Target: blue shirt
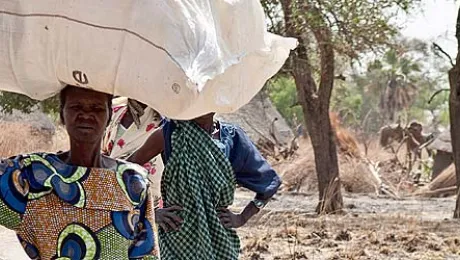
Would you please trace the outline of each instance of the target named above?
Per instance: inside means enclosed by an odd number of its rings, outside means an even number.
[[[230,124],[223,123],[219,123],[219,130],[220,138],[214,141],[229,160],[233,168],[236,180],[239,185],[257,193],[256,199],[265,200],[271,198],[277,191],[281,183],[280,177],[263,157],[247,135],[241,128]],[[166,166],[171,153],[171,137],[175,127],[175,123],[171,120],[164,120],[163,127],[163,131],[165,143],[163,155],[163,159]]]

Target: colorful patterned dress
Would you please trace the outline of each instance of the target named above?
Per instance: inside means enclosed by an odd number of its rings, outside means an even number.
[[[33,259],[159,259],[158,243],[154,226],[154,215],[151,197],[148,191],[147,173],[143,168],[137,165],[117,160],[111,169],[78,167],[66,164],[53,154],[37,153],[0,161],[0,225],[15,231],[28,256]]]

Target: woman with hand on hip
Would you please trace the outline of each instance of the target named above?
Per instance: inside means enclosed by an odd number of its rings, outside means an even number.
[[[240,248],[240,242],[235,230],[247,223],[249,219],[260,211],[271,197],[276,193],[281,183],[280,178],[263,157],[241,128],[213,120],[214,112],[189,121],[181,121],[165,120],[159,131],[154,132],[140,149],[131,156],[127,160],[141,164],[162,153],[165,164],[165,168],[161,184],[162,196],[164,203],[164,209],[157,209],[157,222],[161,227],[159,232],[161,255],[162,259],[172,259],[177,260],[188,259],[238,259]],[[256,193],[255,198],[238,214],[232,212],[227,208],[233,204],[236,183]]]

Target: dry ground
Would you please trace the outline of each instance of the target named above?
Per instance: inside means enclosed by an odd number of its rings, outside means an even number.
[[[459,222],[451,220],[454,198],[415,200],[411,199],[397,200],[356,194],[344,196],[348,214],[341,216],[317,217],[314,212],[316,200],[316,195],[280,195],[264,212],[239,231],[244,249],[242,259],[254,260],[259,259],[388,259],[460,259],[460,235],[458,231]],[[247,192],[238,194],[239,201],[249,200],[251,195]]]
[[[262,213],[258,215],[245,227],[238,230],[242,241],[243,253],[241,259],[249,260],[266,259],[331,259],[460,259],[460,243],[459,222],[451,220],[454,198],[416,200],[412,199],[396,200],[365,195],[345,195],[347,214],[342,216],[317,217],[314,213],[316,195],[302,195],[284,194],[276,198]],[[0,227],[0,260],[18,260],[27,259],[13,233]],[[251,193],[239,190],[237,194],[236,210],[243,207],[252,197]]]
[[[305,148],[299,152],[299,159],[293,162],[279,163],[277,167],[284,176],[287,184],[292,182],[294,188],[285,188],[267,207],[264,211],[255,217],[243,228],[239,230],[243,251],[241,259],[253,260],[262,259],[412,259],[460,259],[460,242],[459,223],[451,219],[454,202],[454,198],[431,199],[407,198],[399,200],[367,194],[345,193],[344,198],[347,210],[346,215],[317,217],[314,213],[317,197],[314,191],[315,181],[311,149]],[[57,135],[51,137],[34,132],[29,126],[19,123],[0,123],[1,130],[0,139],[0,158],[16,154],[41,150],[54,152],[66,149],[66,136],[59,130]],[[27,259],[13,233],[0,227],[0,260],[18,260]],[[357,183],[361,178],[359,168],[341,165],[344,184],[354,192],[371,190],[369,182]],[[248,191],[238,190],[235,203],[235,210],[241,209],[253,197]],[[371,160],[386,161],[390,155],[373,151]],[[289,171],[282,170],[296,168],[299,176],[289,176]],[[383,175],[384,178],[391,179],[392,175]]]

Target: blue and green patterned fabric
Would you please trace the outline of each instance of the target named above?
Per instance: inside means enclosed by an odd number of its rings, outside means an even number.
[[[66,164],[60,160],[58,155],[37,153],[0,161],[0,224],[15,231],[25,251],[31,259],[158,259],[158,243],[154,222],[153,206],[148,191],[147,173],[143,168],[137,165],[117,160],[111,169],[78,167]]]

